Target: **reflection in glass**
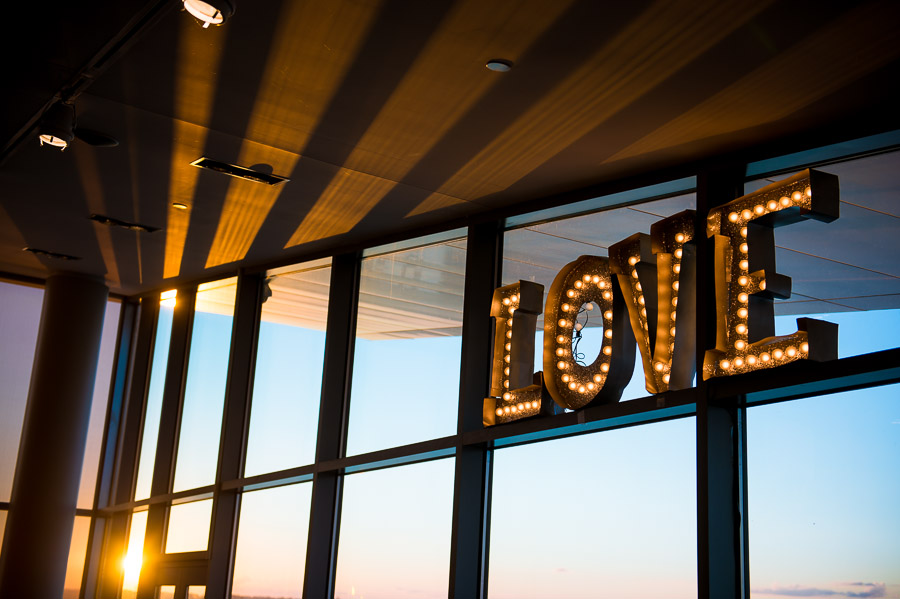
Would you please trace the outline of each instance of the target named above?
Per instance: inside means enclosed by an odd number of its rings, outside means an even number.
[[[206,585],[189,585],[187,591],[187,599],[204,599],[206,594]]]
[[[42,307],[43,289],[0,281],[0,369],[0,455],[0,501],[9,501],[10,497],[28,393]]]
[[[200,285],[197,292],[189,355],[173,488],[175,492],[211,484],[215,481],[218,457],[225,389],[230,351],[231,331],[237,284],[236,277]]]
[[[687,418],[498,450],[494,457],[490,545],[489,596],[493,599],[543,599],[547,597],[696,598],[696,489],[695,420]]]
[[[309,515],[312,483],[302,483],[287,486],[244,493],[241,502],[232,589],[232,597],[261,597],[300,598],[304,579],[304,566],[306,558]]]
[[[900,253],[900,210],[896,201],[900,186],[900,172],[897,168],[900,152],[891,152],[823,166],[815,169],[837,175],[840,181],[840,218],[830,223],[803,221],[775,229],[776,263],[778,272],[792,278],[792,293],[788,300],[775,300],[776,335],[797,331],[796,317],[807,316],[839,324],[839,358],[897,347],[900,330],[900,265],[896,258]],[[780,175],[748,182],[744,190],[748,193],[787,176]],[[849,338],[853,331],[866,331],[868,335]]]
[[[157,599],[175,599],[175,591],[176,587],[173,585],[163,585],[159,587]]]
[[[650,225],[684,210],[696,208],[696,194],[688,194],[611,210],[509,230],[504,234],[502,284],[507,285],[522,280],[536,282],[544,286],[544,306],[552,282],[562,267],[583,255],[608,256],[608,247],[636,233],[650,234]],[[584,312],[579,320],[587,319],[578,348],[586,363],[592,363],[599,349],[603,332],[602,321],[596,312]],[[646,390],[640,355],[635,345],[635,368],[631,379],[622,394],[622,400],[646,397],[650,393]],[[543,313],[538,316],[535,345],[535,372],[543,371]]]
[[[93,507],[94,496],[108,403],[111,376],[115,355],[119,316],[121,304],[117,301],[108,301],[105,313],[97,370],[94,387],[89,426],[81,476],[77,507],[89,509]]]
[[[135,500],[149,498],[151,486],[159,428],[171,333],[176,296],[176,291],[163,292],[161,297],[151,366],[150,379],[146,400],[140,453],[135,490]]]
[[[752,597],[761,598],[791,596],[818,597],[900,597],[900,513],[897,509],[900,499],[900,385],[887,386],[750,408],[747,417],[750,567]]]
[[[126,553],[121,562],[123,573],[123,583],[121,599],[135,599],[143,560],[143,548],[148,516],[146,508],[140,511],[135,511],[131,518]]]
[[[345,477],[335,591],[335,598],[393,599],[400,597],[447,598],[448,588],[454,465],[453,458],[350,475]]]
[[[250,476],[308,464],[314,462],[323,363],[329,287],[331,271],[330,260],[299,265],[288,272],[271,277],[266,281],[271,294],[262,307],[244,476]]]
[[[353,455],[454,434],[456,430],[461,342],[461,331],[466,252],[465,239],[367,258],[362,261],[359,307],[353,370],[347,455]]]
[[[87,547],[91,523],[90,517],[77,516],[74,521],[73,531],[68,558],[63,595],[63,599],[77,599],[80,592],[87,551]]]
[[[166,536],[165,553],[176,553],[198,551],[205,551],[208,546],[209,533],[212,513],[213,499],[206,499],[187,503],[173,504],[170,509]]]

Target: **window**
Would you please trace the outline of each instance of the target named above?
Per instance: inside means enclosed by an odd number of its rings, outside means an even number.
[[[205,551],[208,546],[209,533],[212,514],[213,502],[212,498],[198,500],[192,498],[183,502],[175,503],[170,507],[165,546],[165,553],[176,553],[198,551]]]

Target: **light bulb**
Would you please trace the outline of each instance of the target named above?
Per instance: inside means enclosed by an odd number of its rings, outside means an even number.
[[[569,311],[571,307],[569,304],[565,303],[563,305],[562,303],[561,309],[566,312],[568,312]]]
[[[565,361],[560,360],[557,364],[557,368],[561,370],[565,369],[567,365]]]
[[[512,336],[512,332],[511,330],[506,332],[506,336],[507,338],[511,338]]]
[[[741,236],[745,238],[747,237],[747,227],[743,227],[740,232]]]
[[[753,214],[749,209],[746,209],[742,210],[741,215],[744,220],[749,220],[753,215]]]
[[[581,289],[583,286],[583,284],[581,280],[576,280],[574,283],[574,287],[577,289]]]
[[[504,412],[503,408],[497,408],[495,412],[496,412],[496,415],[501,416],[505,413]]]
[[[680,242],[678,243],[684,242],[685,238],[684,234],[682,233],[678,233],[675,237],[676,242]]]
[[[612,293],[609,291],[604,291],[602,295],[604,299],[608,299],[606,300],[612,299]]]
[[[567,340],[567,339],[564,335],[559,335],[557,338],[557,342],[563,344],[561,343],[565,343]]]
[[[591,280],[592,280],[593,283],[596,284],[600,282],[600,277],[596,275],[594,275]]]
[[[740,260],[739,265],[740,269],[744,270],[748,270],[749,266],[749,264],[748,260]]]
[[[613,335],[613,331],[610,329],[608,329],[604,331],[604,335],[607,339],[611,339]]]
[[[738,281],[739,285],[744,286],[748,285],[749,281],[749,278],[745,276],[738,277]]]
[[[504,298],[502,301],[503,304],[509,306],[511,302],[509,298]]]
[[[737,369],[738,368],[742,367],[744,363],[743,359],[739,357],[736,357],[734,361],[734,365]]]
[[[583,324],[579,322],[576,322],[574,327],[576,331],[578,331],[582,330],[583,326]]]
[[[797,353],[797,352],[796,348],[791,346],[787,348],[786,353],[789,357],[794,357]]]
[[[593,311],[594,307],[593,303],[589,303],[585,305],[585,309],[588,311]]]
[[[790,206],[791,204],[791,199],[787,197],[781,197],[780,202],[781,206],[786,207]]]
[[[509,413],[510,415],[511,410],[510,406],[505,406],[503,409],[504,413],[508,415]]]
[[[750,354],[747,358],[747,363],[752,366],[756,364],[757,360],[756,356]]]
[[[612,320],[613,316],[613,312],[608,310],[604,312],[604,318],[607,320]]]
[[[742,340],[739,340],[735,342],[735,348],[739,350],[743,350],[746,346],[746,342]]]
[[[593,382],[589,382],[586,387],[590,390],[594,390],[596,386]]]
[[[726,370],[730,369],[731,365],[731,363],[727,360],[721,360],[720,365],[721,369]]]
[[[738,324],[736,328],[736,332],[739,334],[745,334],[747,330],[747,329],[746,325],[742,324]]]
[[[600,367],[601,371],[605,373],[609,371],[609,364],[605,363],[602,363]],[[597,375],[596,374],[595,379],[600,376],[601,375]]]
[[[519,298],[518,295],[514,295],[516,294],[512,295],[510,299],[511,299],[512,302],[518,302]]]
[[[635,256],[633,256],[628,259],[629,266],[630,265],[634,266],[638,261],[638,258]]]
[[[748,251],[748,244],[745,242],[740,245],[740,251],[743,253],[747,253]]]
[[[678,273],[680,273],[681,267],[679,264],[675,264],[673,267],[673,271],[677,274]]]
[[[760,359],[764,362],[768,362],[770,359],[770,355],[767,353],[762,353],[760,357]]]
[[[512,396],[511,393],[507,392],[505,392],[502,397],[503,397],[504,400],[508,401],[510,400]]]
[[[559,326],[564,328],[568,327],[569,322],[565,319],[560,319],[558,323]]]
[[[792,193],[791,197],[793,201],[800,201],[803,197],[803,193],[799,191],[796,191]]]
[[[674,338],[676,335],[676,329],[675,327],[671,327],[670,330],[670,336]]]
[[[636,279],[639,277],[638,272],[636,269],[632,271],[632,277]]]
[[[743,303],[747,303],[749,298],[748,294],[746,293],[740,293],[738,296],[739,302]]]
[[[563,382],[567,382],[571,379],[570,378],[568,374],[563,374],[565,375],[562,375],[561,379]]]
[[[772,353],[773,357],[777,360],[777,359],[781,359],[783,356],[783,351],[779,349],[775,349]]]
[[[683,250],[680,248],[679,248],[675,250],[674,254],[675,258],[679,259],[682,258],[683,254]]]
[[[741,318],[746,318],[748,315],[748,310],[745,308],[740,308],[737,312],[738,316]]]
[[[507,376],[509,376],[510,370],[508,366],[504,368],[504,374]]]
[[[603,380],[603,376],[599,374],[595,374],[593,377],[593,381],[598,384]]]
[[[587,274],[585,274],[582,278],[584,282],[590,282],[591,280],[591,275]]]
[[[574,297],[576,294],[576,292],[574,290],[570,289],[568,291],[567,289],[566,295],[570,298]]]
[[[636,282],[634,286],[635,290],[636,290],[639,292],[643,291],[642,290],[642,286],[640,282]]]
[[[571,390],[575,390],[577,388],[577,384],[573,381],[568,384],[568,388]]]
[[[504,357],[504,361],[508,363],[510,362],[510,355],[508,354],[507,353]]]
[[[564,356],[565,354],[565,349],[563,348],[557,348],[556,351],[556,355],[559,356]]]
[[[678,291],[680,287],[679,281],[675,281],[672,285],[673,290]]]
[[[812,194],[810,186],[805,189],[805,194],[807,197],[811,197]]]
[[[602,352],[606,355],[610,355],[612,352],[612,350],[610,346],[604,346]]]
[[[666,374],[662,376],[664,383],[668,384],[670,380],[670,375],[668,374]]]
[[[505,350],[507,351],[511,351],[511,343],[506,343],[505,346]]]
[[[664,368],[664,366],[662,362],[655,362],[654,367],[656,371],[660,371],[661,372]]]
[[[768,210],[773,211],[777,209],[778,207],[778,202],[774,200],[770,200],[767,202],[767,206]]]
[[[764,206],[760,205],[755,205],[753,211],[758,215],[762,215],[765,211],[765,210]]]
[[[584,386],[579,386],[578,389],[579,393],[585,393],[586,390]]]
[[[645,300],[642,294],[638,298],[638,303],[641,305],[645,305]]]
[[[509,314],[512,315],[515,313],[516,309],[516,307],[510,307],[509,310]]]
[[[806,353],[809,351],[809,345],[807,342],[803,342],[800,347],[801,352]]]
[[[509,388],[510,385],[509,380],[504,380],[503,383],[503,387],[505,388]]]
[[[728,217],[729,221],[733,222],[737,222],[738,218],[739,220],[739,216],[737,213],[733,212],[728,215]]]

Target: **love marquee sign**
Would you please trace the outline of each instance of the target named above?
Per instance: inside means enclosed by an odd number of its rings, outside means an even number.
[[[837,176],[809,169],[710,210],[704,231],[695,231],[695,211],[687,210],[653,224],[650,235],[638,233],[610,246],[607,257],[585,255],[564,266],[555,277],[543,307],[543,285],[523,280],[494,290],[490,315],[496,320],[490,396],[484,399],[483,422],[487,426],[594,405],[617,402],[633,373],[636,341],[648,390],[651,394],[690,387],[695,376],[697,246],[707,242],[714,275],[716,345],[705,350],[702,371],[703,380],[777,367],[801,360],[825,361],[837,358],[837,324],[808,318],[797,318],[798,330],[790,335],[775,336],[773,300],[790,297],[791,278],[775,271],[774,228],[810,219],[828,223],[839,217],[839,189]],[[598,308],[602,321],[602,342],[597,356],[589,364],[573,351],[573,342],[581,339],[580,314]],[[543,372],[533,373],[536,321],[544,311]]]

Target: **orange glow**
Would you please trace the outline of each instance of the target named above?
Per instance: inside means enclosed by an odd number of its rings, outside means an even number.
[[[290,176],[320,118],[330,103],[378,11],[379,2],[357,3],[290,2],[285,4],[274,39],[237,163],[246,166],[263,163],[271,166],[275,174]],[[245,256],[284,186],[269,187],[261,184],[234,179],[230,183],[214,240],[206,264],[206,268],[239,260]]]
[[[366,216],[415,166],[501,77],[482,68],[472,67],[483,62],[485,56],[494,52],[514,61],[568,8],[573,0],[562,0],[550,3],[539,0],[516,2],[485,3],[480,0],[465,0],[456,4],[424,48],[336,175],[288,242],[287,247],[348,232]],[[470,39],[472,23],[479,23],[478,39]],[[440,199],[446,205],[461,203],[459,199],[445,196]],[[434,85],[435,72],[443,73],[441,85]]]
[[[658,0],[555,88],[521,116],[437,190],[440,194],[471,201],[506,189],[651,90],[741,26],[768,5],[771,1],[755,2],[746,0],[724,3],[713,0],[705,0],[687,5]],[[429,197],[422,203],[440,206],[440,202]],[[420,206],[412,212],[424,212]]]
[[[848,86],[851,82],[893,60],[900,52],[900,46],[883,36],[872,35],[872,31],[880,29],[883,16],[883,7],[867,4],[851,11],[836,21],[797,43],[733,84],[607,159],[605,164],[694,141],[750,128],[785,118],[831,93]],[[769,88],[771,81],[780,81],[790,79],[793,85],[775,90],[768,94],[757,94],[757,90]]]
[[[215,91],[216,78],[208,75],[218,72],[227,28],[201,30],[189,19],[183,19],[179,36],[178,64],[175,79],[175,114],[169,189],[164,268],[164,278],[174,277],[179,274],[199,172],[190,163],[202,154],[206,141]],[[187,206],[188,210],[176,208],[174,202]]]
[[[126,553],[121,562],[123,574],[123,597],[127,592],[132,594],[137,591],[138,584],[143,561],[143,548],[147,522],[148,512],[144,511],[135,512],[132,516]]]
[[[177,290],[170,290],[162,293],[160,297],[160,307],[174,308],[176,305],[176,300]]]

